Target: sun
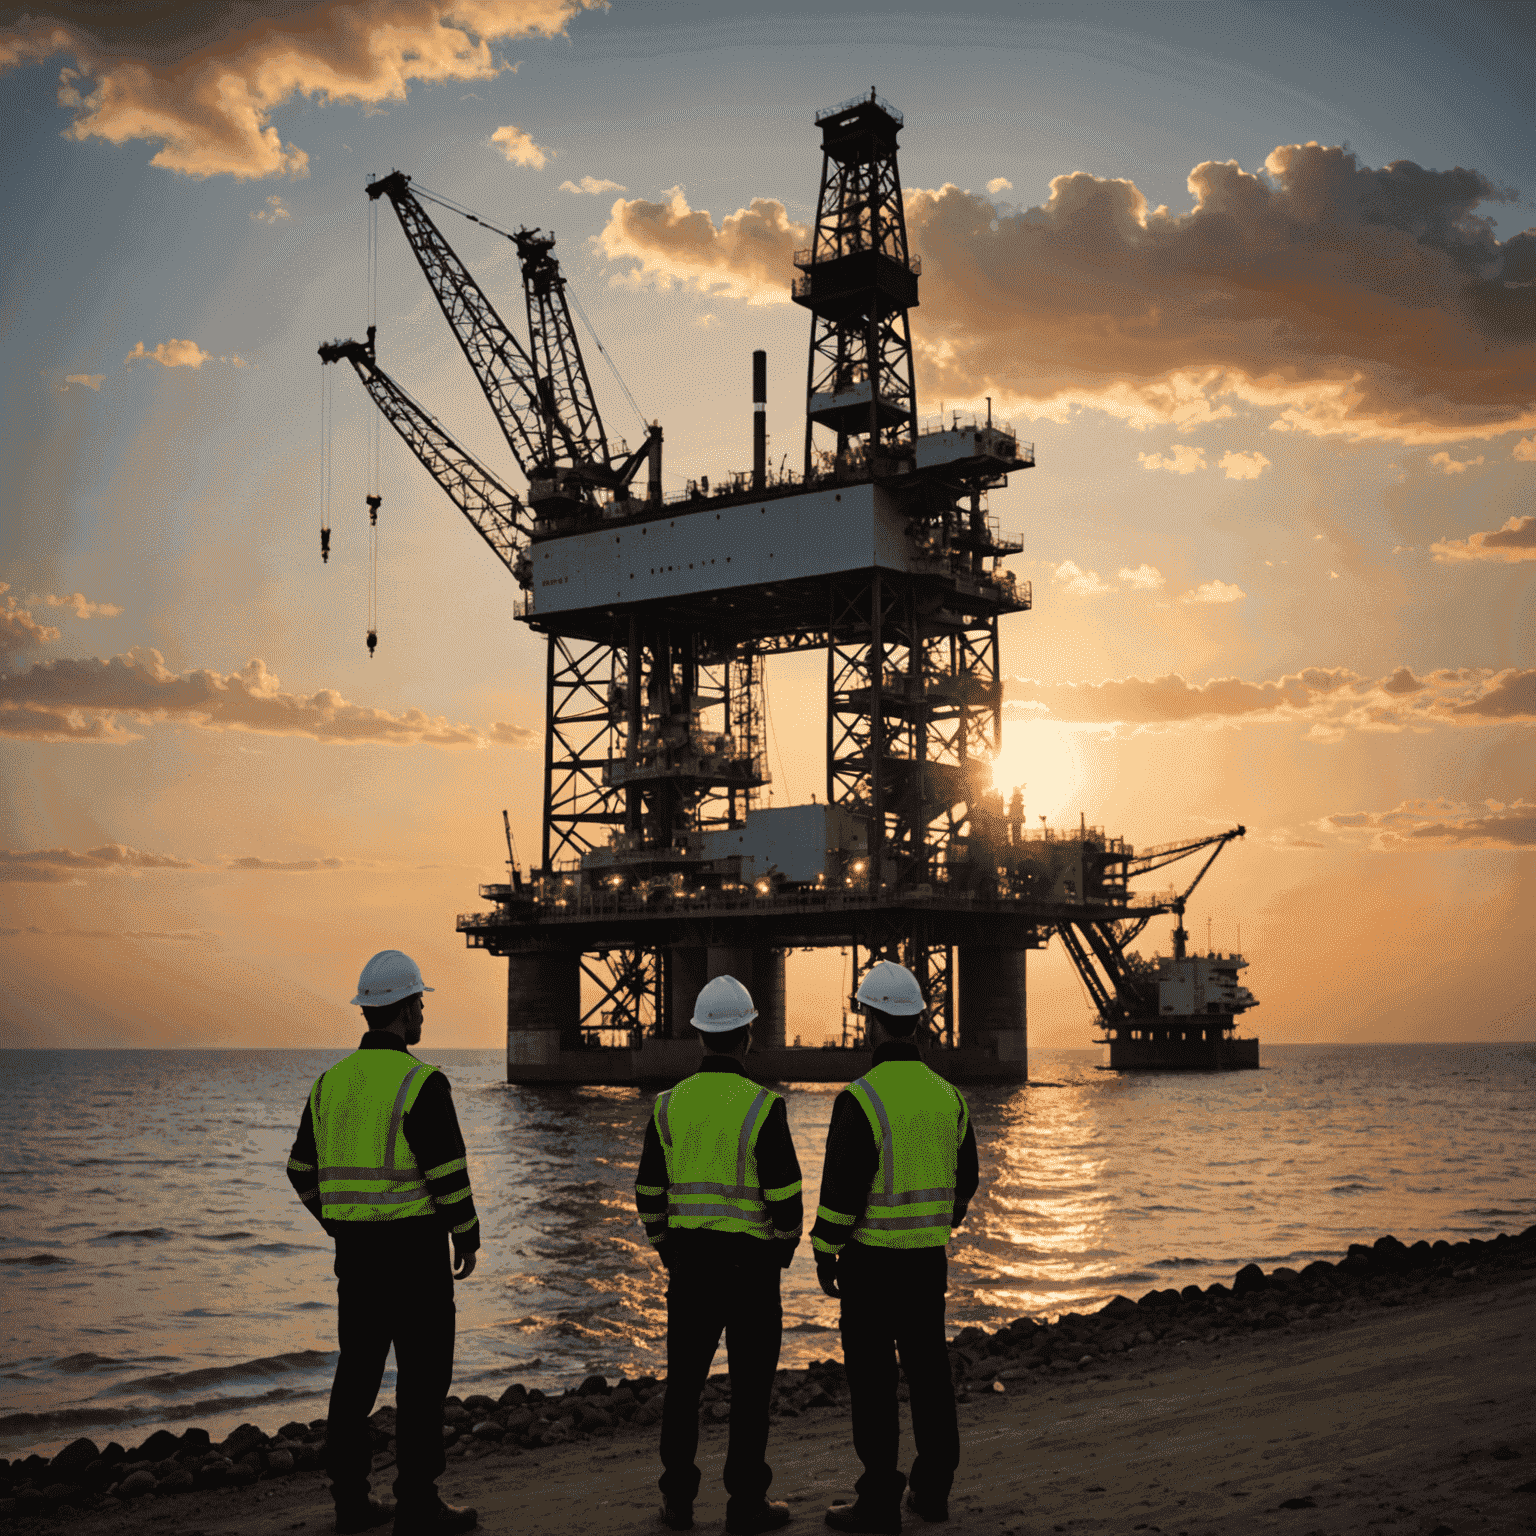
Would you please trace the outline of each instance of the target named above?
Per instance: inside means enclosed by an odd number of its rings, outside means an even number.
[[[1087,769],[1079,732],[1060,723],[1038,720],[1006,720],[1003,725],[1001,749],[993,761],[992,787],[1001,792],[1006,802],[1015,786],[1022,785],[1027,824],[1037,826],[1042,815],[1051,826],[1077,822],[1079,814],[1089,809],[1083,801],[1088,785]]]

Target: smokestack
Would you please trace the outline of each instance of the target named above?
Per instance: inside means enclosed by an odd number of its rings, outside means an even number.
[[[754,449],[752,486],[755,492],[764,490],[766,477],[766,351],[760,349],[753,352],[753,442]]]
[[[650,430],[650,440],[648,462],[648,501],[659,505],[663,500],[662,483],[662,453],[663,433],[658,421],[653,421]]]

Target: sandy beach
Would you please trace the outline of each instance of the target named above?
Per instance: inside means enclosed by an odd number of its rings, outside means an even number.
[[[1433,1267],[1385,1241],[1338,1266],[1312,1265],[1303,1276],[1251,1269],[1203,1294],[1155,1293],[1043,1329],[1023,1320],[991,1336],[969,1329],[954,1341],[964,1453],[950,1508],[952,1528],[1014,1536],[1050,1531],[1184,1533],[1272,1530],[1297,1533],[1400,1532],[1421,1536],[1536,1530],[1536,1233],[1445,1251]],[[487,1533],[624,1533],[656,1530],[656,1433],[639,1386],[639,1406],[592,1383],[586,1395],[534,1402],[532,1410],[588,1421],[547,1428],[553,1443],[532,1448],[467,1432],[441,1484],[449,1501],[476,1505]],[[126,1497],[93,1492],[50,1510],[24,1495],[4,1509],[10,1529],[215,1536],[328,1531],[332,1518],[323,1475],[315,1469],[285,1473],[279,1460],[248,1486]],[[785,1375],[770,1447],[777,1496],[788,1500],[797,1516],[791,1528],[820,1529],[824,1505],[849,1493],[856,1473],[838,1364]],[[724,1403],[705,1405],[698,1529],[723,1527]],[[514,1403],[498,1416],[537,1439],[540,1425]],[[378,1454],[375,1487],[388,1491],[390,1454]]]

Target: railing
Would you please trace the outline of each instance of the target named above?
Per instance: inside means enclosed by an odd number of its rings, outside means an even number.
[[[984,413],[973,411],[968,414],[957,409],[920,419],[918,425],[919,435],[932,435],[952,431],[989,429],[1008,437],[1017,437],[1012,424],[1000,418],[988,419]]]
[[[857,255],[868,249],[866,245],[830,253],[817,257],[815,247],[798,248],[793,253],[792,264],[803,270],[840,259],[845,256]],[[882,248],[880,252],[890,260],[904,266],[914,276],[921,276],[922,268],[921,256],[910,253],[904,258]]]
[[[878,106],[899,125],[905,124],[903,114],[871,90],[868,95],[860,94],[834,106],[821,110],[816,114],[815,122],[818,126],[825,121],[866,103],[872,103]]]

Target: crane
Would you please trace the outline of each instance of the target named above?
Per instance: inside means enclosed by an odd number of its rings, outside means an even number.
[[[661,426],[651,423],[640,448],[619,458],[611,454],[573,322],[565,280],[553,252],[554,236],[537,229],[505,230],[425,190],[411,188],[411,178],[398,170],[367,185],[369,199],[388,198],[423,272],[488,401],[517,464],[529,481],[529,504],[539,514],[596,510],[595,490],[625,493],[643,463],[652,460],[651,498],[660,499]],[[530,341],[524,348],[422,205],[423,196],[512,241],[519,255]]]
[[[1183,923],[1187,901],[1221,852],[1232,840],[1246,836],[1246,827],[1239,825],[1220,834],[1156,846],[1130,858],[1126,865],[1127,878],[1151,873],[1206,849],[1211,850],[1190,884],[1170,900],[1139,907],[1135,919],[1059,924],[1057,930],[1102,1019],[1108,1024],[1146,1008],[1151,1000],[1126,949],[1153,916],[1171,912],[1177,919],[1173,937],[1175,959],[1184,960],[1188,935]]]

